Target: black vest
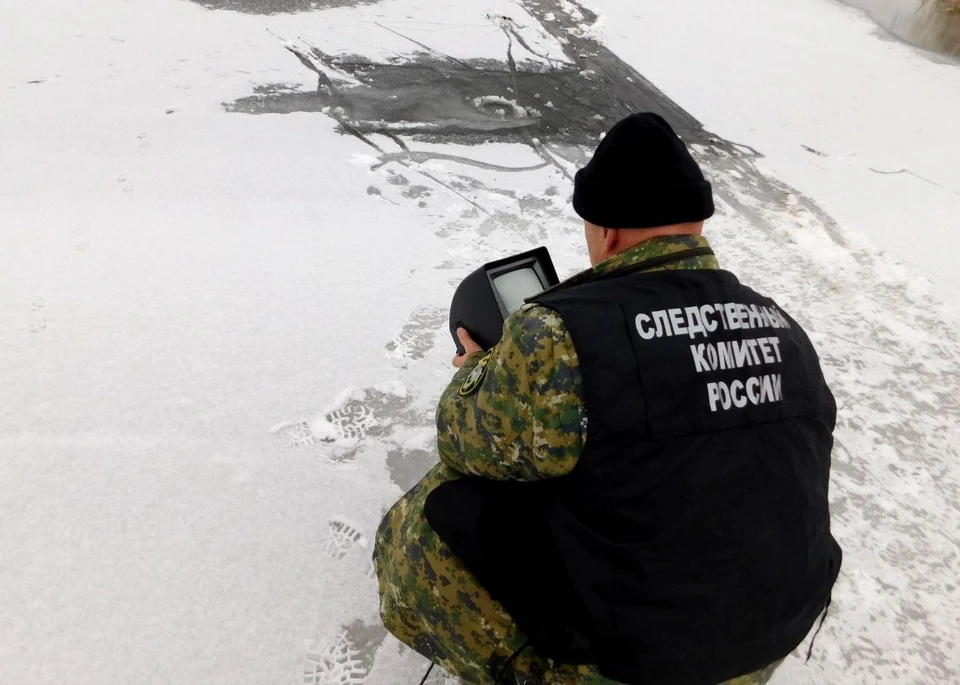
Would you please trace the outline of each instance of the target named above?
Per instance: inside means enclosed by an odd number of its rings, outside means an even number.
[[[572,475],[540,483],[505,483],[469,478],[441,485],[428,499],[425,513],[432,527],[516,621],[538,653],[564,663],[594,664],[610,679],[642,685],[711,685],[758,670],[786,656],[801,643],[827,604],[841,564],[841,550],[829,532],[828,487],[836,405],[822,374],[817,356],[805,332],[771,300],[740,284],[731,273],[711,269],[618,274],[551,291],[536,300],[560,314],[576,347],[583,379],[587,426],[585,447]]]

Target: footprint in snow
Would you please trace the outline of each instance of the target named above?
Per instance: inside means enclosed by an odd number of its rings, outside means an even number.
[[[369,544],[365,536],[354,526],[341,518],[333,518],[328,523],[330,536],[323,548],[324,552],[330,557],[338,560],[346,557],[354,547],[368,548]]]
[[[413,185],[406,189],[403,193],[404,196],[412,200],[418,200],[422,198],[429,197],[432,195],[432,191],[429,187],[420,185]]]
[[[405,364],[413,361],[423,359],[427,352],[433,348],[436,334],[440,330],[445,329],[447,321],[447,314],[443,310],[433,307],[427,307],[416,310],[398,336],[385,346],[389,357],[399,360]]]
[[[403,175],[397,173],[387,168],[386,173],[387,177],[385,178],[390,185],[399,186],[407,186],[411,182]]]
[[[304,672],[304,685],[356,685],[364,681],[373,666],[376,653],[387,637],[386,629],[378,622],[368,623],[360,618],[347,625],[344,625],[338,633],[318,642],[306,642],[306,662]]]
[[[284,442],[284,446],[288,448],[297,450],[311,447],[319,443],[320,439],[316,437],[307,422],[290,422],[290,423],[278,425],[271,431],[280,437]]]
[[[383,199],[397,205],[411,201],[421,208],[426,208],[429,204],[425,201],[434,195],[435,189],[425,185],[411,184],[410,180],[405,176],[385,167],[379,171],[379,175],[386,183],[386,187],[377,187],[374,194]]]
[[[319,456],[338,462],[348,461],[354,457],[362,441],[372,432],[377,432],[379,425],[371,409],[364,403],[356,399],[351,399],[340,407],[330,410],[313,422],[302,421],[281,423],[271,429],[283,442],[285,448],[297,450],[312,450]]]
[[[357,400],[352,400],[343,406],[325,415],[326,422],[334,427],[339,440],[348,440],[359,441],[364,439],[367,435],[377,424],[372,411],[363,403]]]
[[[328,638],[307,647],[303,681],[304,685],[361,685],[369,671],[360,659],[360,653],[348,639],[345,632]]]

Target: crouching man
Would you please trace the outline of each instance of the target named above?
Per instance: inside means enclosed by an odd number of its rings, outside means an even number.
[[[535,298],[507,320],[501,342],[486,354],[461,330],[466,354],[453,360],[459,370],[440,400],[437,416],[440,463],[389,511],[378,530],[375,554],[384,624],[398,639],[468,683],[694,685],[762,685],[825,613],[841,563],[841,551],[830,532],[828,488],[836,406],[811,343],[801,327],[776,304],[721,269],[701,229],[714,210],[711,187],[682,142],[659,115],[631,115],[613,128],[575,180],[574,207],[585,222],[586,245],[592,268]]]

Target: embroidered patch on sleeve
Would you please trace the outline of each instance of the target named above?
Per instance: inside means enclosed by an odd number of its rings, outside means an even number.
[[[460,397],[467,397],[476,393],[481,386],[486,375],[488,365],[492,355],[489,353],[479,360],[477,365],[460,386],[458,393]]]

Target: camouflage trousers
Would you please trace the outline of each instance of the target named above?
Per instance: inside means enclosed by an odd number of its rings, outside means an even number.
[[[380,588],[380,611],[385,627],[403,643],[471,685],[492,684],[503,669],[508,668],[501,682],[522,685],[615,685],[614,681],[604,678],[593,667],[558,664],[539,656],[530,649],[522,650],[509,667],[508,660],[526,643],[526,638],[500,604],[493,599],[433,531],[423,513],[427,496],[442,483],[461,476],[441,463],[433,469],[387,513],[377,533],[374,560]],[[723,685],[765,685],[780,663],[759,672],[730,681]]]

